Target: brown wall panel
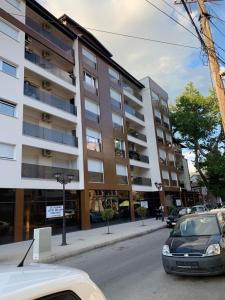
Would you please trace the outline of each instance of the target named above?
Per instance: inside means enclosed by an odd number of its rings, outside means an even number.
[[[24,201],[24,190],[22,189],[16,189],[16,198],[15,215],[15,242],[22,241],[23,239],[23,219]]]

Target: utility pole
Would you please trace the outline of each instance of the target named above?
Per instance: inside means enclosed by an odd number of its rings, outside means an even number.
[[[209,23],[210,16],[207,12],[205,5],[205,0],[178,0],[174,2],[176,3],[174,4],[180,4],[182,3],[185,8],[186,3],[192,3],[197,2],[199,8],[200,16],[201,27],[203,34],[203,39],[205,44],[208,57],[209,61],[209,65],[212,77],[213,83],[216,93],[219,105],[220,115],[221,113],[222,123],[224,132],[225,134],[225,95],[224,84],[222,78],[220,74],[220,68],[217,57],[213,39]],[[206,2],[215,2],[213,0],[209,0]]]

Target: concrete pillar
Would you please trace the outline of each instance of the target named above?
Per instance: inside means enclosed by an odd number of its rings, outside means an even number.
[[[14,229],[15,227],[14,234],[14,238],[15,242],[22,241],[23,239],[23,221],[24,213],[23,215],[24,207],[24,190],[22,189],[16,189],[15,198],[16,203],[15,206],[15,220]]]
[[[164,211],[166,217],[168,215],[168,211],[166,205],[165,191],[160,191],[159,193],[160,199],[160,203],[163,207],[164,205]]]
[[[135,217],[134,206],[134,201],[133,196],[131,191],[129,192],[130,204],[130,215],[131,221],[135,221]]]

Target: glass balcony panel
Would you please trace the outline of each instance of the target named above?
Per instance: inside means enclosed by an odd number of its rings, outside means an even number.
[[[132,180],[132,184],[136,185],[151,186],[152,186],[151,179],[149,178],[138,177],[134,177]]]
[[[133,108],[127,105],[125,105],[125,111],[130,114],[143,121],[144,121],[144,115],[140,113]]]
[[[148,163],[149,163],[149,157],[145,155],[142,155],[135,151],[129,151],[129,158],[132,159],[143,162]]]
[[[139,133],[132,129],[133,130],[129,129],[131,130],[128,130],[128,135],[130,135],[136,138],[146,142],[147,140],[146,136],[143,134]]]

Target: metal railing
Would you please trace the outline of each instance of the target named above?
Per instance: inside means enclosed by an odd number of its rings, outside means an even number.
[[[142,155],[135,151],[131,150],[129,152],[129,158],[132,159],[143,162],[148,163],[149,163],[149,157],[145,155]]]
[[[128,135],[130,135],[134,137],[143,141],[147,142],[147,138],[146,135],[139,133],[134,130],[128,130]]]
[[[136,177],[135,176],[132,180],[132,184],[136,185],[151,186],[152,186],[152,183],[150,178]]]
[[[22,178],[33,178],[46,179],[50,179],[55,180],[54,174],[59,173],[70,175],[72,175],[74,176],[72,180],[75,181],[79,181],[79,171],[74,169],[70,169],[54,167],[39,165],[24,163],[22,163]]]
[[[25,95],[32,98],[49,105],[65,111],[75,115],[77,115],[77,110],[75,105],[69,103],[69,101],[65,99],[63,99],[58,96],[48,93],[41,89],[30,84],[25,82],[24,85],[24,95]]]
[[[88,110],[85,110],[85,115],[86,119],[87,119],[91,121],[99,123],[100,119],[99,115],[96,114]]]
[[[117,183],[120,184],[128,184],[128,180],[127,176],[119,175],[117,175]]]
[[[74,54],[72,47],[64,43],[57,37],[51,32],[43,28],[43,26],[35,21],[28,17],[26,17],[26,25],[27,25],[34,30],[44,37],[49,40],[62,50],[68,54],[72,56],[74,55],[73,52]]]
[[[75,136],[63,133],[59,131],[38,126],[39,125],[32,124],[27,122],[23,122],[23,134],[26,135],[54,142],[71,146],[76,147],[78,147],[78,138]]]
[[[168,186],[170,185],[170,183],[169,179],[164,179],[162,180],[163,184],[163,185]]]
[[[75,85],[75,78],[72,73],[68,72],[65,71],[60,68],[54,64],[43,58],[37,54],[33,52],[29,51],[25,51],[25,58],[31,62],[35,64],[49,72],[65,81],[73,85]]]
[[[164,139],[161,137],[157,136],[157,142],[161,144],[164,144]]]
[[[104,175],[105,174],[98,172],[94,172],[90,171],[88,172],[89,178],[89,182],[98,183],[103,183]]]
[[[138,100],[143,101],[142,98],[142,97],[139,93],[138,91],[131,87],[127,84],[123,82],[122,85],[123,88],[128,92],[137,98]]]
[[[143,121],[144,121],[144,115],[140,113],[133,108],[128,105],[125,105],[125,111],[130,114]]]
[[[172,186],[178,186],[178,184],[177,180],[172,180],[170,181],[171,185]]]
[[[96,95],[98,95],[98,89],[95,87],[89,84],[84,81],[83,80],[84,87],[87,91]]]
[[[115,131],[122,133],[123,133],[123,126],[120,125],[116,123],[113,123],[113,127]]]
[[[115,156],[118,157],[125,158],[126,157],[126,153],[125,150],[121,149],[115,149]]]

